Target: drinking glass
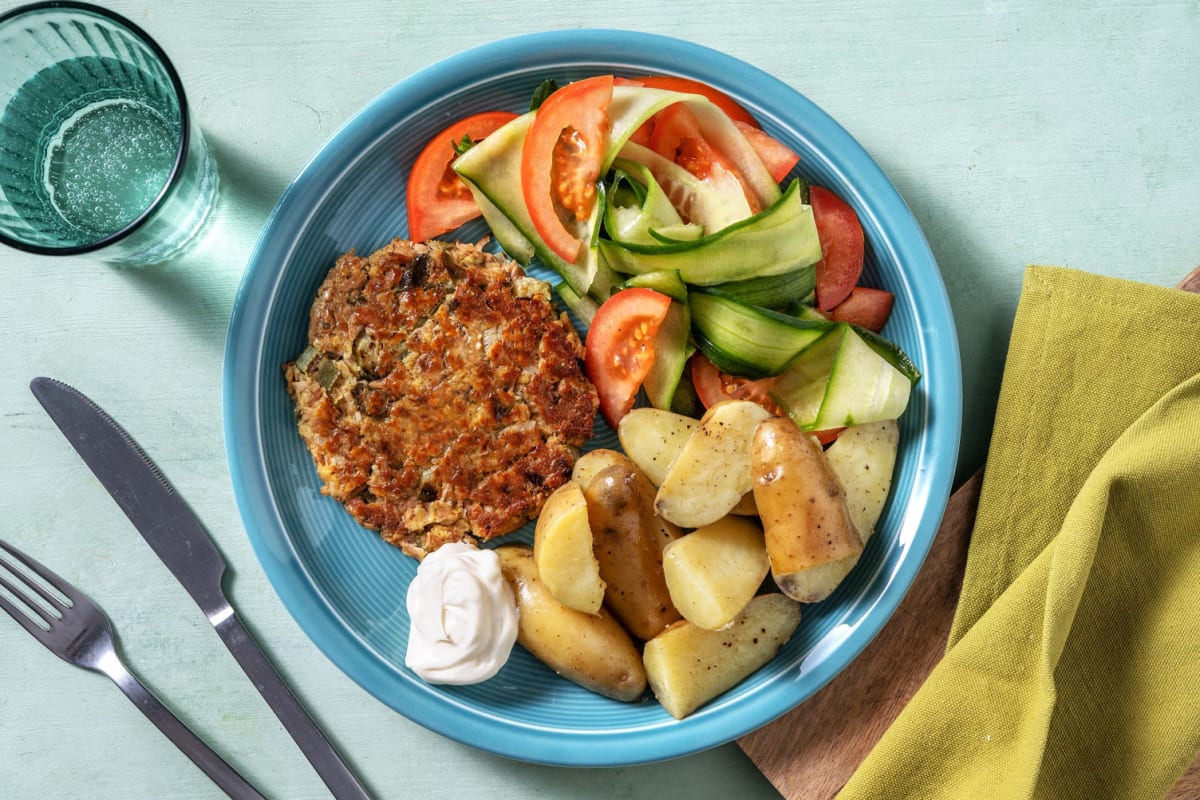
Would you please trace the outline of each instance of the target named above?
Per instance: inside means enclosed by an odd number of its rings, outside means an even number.
[[[94,252],[106,261],[137,265],[161,262],[177,254],[197,236],[215,202],[218,180],[216,165],[190,112],[180,78],[162,49],[134,23],[104,8],[77,2],[45,2],[22,6],[0,16],[0,242],[31,252],[58,256]]]

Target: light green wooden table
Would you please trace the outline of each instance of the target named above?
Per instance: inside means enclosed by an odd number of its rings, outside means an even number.
[[[698,0],[685,4],[630,2],[537,4],[512,0],[231,2],[122,0],[110,4],[148,30],[173,58],[220,163],[223,193],[212,234],[199,248],[173,263],[140,271],[116,269],[87,257],[56,260],[0,250],[0,535],[27,549],[94,596],[111,614],[128,662],[177,712],[273,798],[325,798],[325,789],[202,617],[38,407],[26,387],[34,375],[52,375],[82,388],[128,426],[206,523],[233,567],[232,599],[286,676],[375,793],[382,798],[772,798],[776,792],[734,745],[662,765],[593,771],[538,767],[497,758],[432,734],[382,705],[337,670],[305,637],[274,594],[252,552],[235,508],[222,439],[220,398],[223,340],[236,288],[258,230],[291,177],[346,118],[391,84],[444,56],[499,37],[552,28],[619,27],[674,35],[724,50],[778,76],[822,106],[856,136],[894,181],[927,233],[953,302],[964,363],[965,425],[959,475],[981,466],[1023,268],[1028,262],[1055,263],[1169,286],[1200,260],[1200,3],[1173,3],[841,2],[829,4]],[[61,663],[8,619],[0,617],[0,798],[210,798],[218,791],[107,680]]]

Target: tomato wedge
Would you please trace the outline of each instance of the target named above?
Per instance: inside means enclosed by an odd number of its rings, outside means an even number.
[[[651,149],[682,167],[702,181],[715,184],[731,181],[737,181],[748,202],[752,213],[758,213],[762,208],[757,196],[751,189],[738,169],[702,136],[697,119],[684,103],[675,103],[658,113],[654,118],[654,126],[650,137]]]
[[[473,115],[452,124],[431,139],[415,160],[407,185],[406,201],[410,238],[417,241],[431,239],[450,231],[481,214],[468,187],[450,166],[457,155],[455,145],[466,139],[476,143],[518,115],[505,111],[492,111]]]
[[[652,148],[652,138],[654,126],[654,117],[651,117],[639,126],[629,137],[627,141],[632,142],[646,148]]]
[[[688,362],[693,385],[702,404],[707,408],[721,401],[735,399],[749,400],[758,403],[776,416],[783,416],[785,412],[769,397],[768,393],[775,380],[774,376],[754,380],[722,372],[703,353],[695,353]]]
[[[644,287],[623,290],[613,295],[601,305],[588,331],[585,344],[585,369],[589,378],[598,389],[601,415],[615,429],[621,418],[632,409],[638,390],[649,373],[654,360],[653,343],[657,332],[668,312],[672,299],[666,295]]]
[[[536,231],[555,254],[572,264],[576,261],[582,242],[564,223],[564,217],[579,222],[587,219],[596,201],[596,183],[599,178],[610,127],[607,109],[611,102],[614,80],[612,74],[584,79],[560,88],[548,97],[539,108],[522,148],[520,175],[524,200]]]
[[[810,187],[809,195],[824,259],[816,265],[816,295],[818,308],[822,311],[829,311],[846,299],[857,283],[862,272],[865,248],[863,229],[854,210],[830,190],[816,185]]]
[[[832,320],[855,324],[877,333],[881,331],[889,318],[894,301],[893,293],[884,290],[862,286],[856,286],[845,300],[832,309],[830,316]]]
[[[772,177],[777,183],[782,182],[799,161],[801,157],[785,145],[756,126],[752,126],[735,119],[735,124],[751,145],[768,170]]]
[[[758,124],[754,117],[732,97],[709,85],[693,79],[674,76],[641,76],[630,80],[647,87],[700,95],[705,97],[724,111],[731,119],[757,128]]]
[[[812,431],[808,432],[811,436],[815,437],[822,446],[828,445],[834,442],[838,437],[847,428],[843,427],[828,429],[820,431]]]
[[[777,378],[773,377],[752,380],[722,372],[703,353],[695,353],[689,361],[689,367],[695,392],[706,409],[721,401],[734,399],[747,400],[758,403],[775,416],[787,416],[768,394]],[[837,428],[821,431],[810,432],[823,446],[832,443],[844,428]]]

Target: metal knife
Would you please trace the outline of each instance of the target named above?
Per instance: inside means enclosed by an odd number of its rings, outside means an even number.
[[[85,395],[61,381],[39,376],[30,383],[32,393],[151,547],[205,613],[217,633],[317,771],[336,799],[371,797],[285,683],[235,613],[221,585],[227,564],[198,518],[126,431]]]

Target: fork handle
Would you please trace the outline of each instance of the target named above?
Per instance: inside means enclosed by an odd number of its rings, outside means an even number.
[[[235,800],[266,800],[259,792],[180,720],[131,672],[118,659],[111,659],[100,666],[102,670],[142,712],[148,718],[186,755],[226,793]]]

